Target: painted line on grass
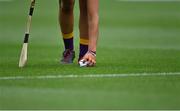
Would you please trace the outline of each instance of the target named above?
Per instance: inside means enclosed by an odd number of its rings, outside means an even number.
[[[180,2],[180,0],[117,0],[115,1],[122,2]]]
[[[34,76],[12,76],[0,77],[0,80],[20,80],[35,79],[58,79],[73,78],[114,78],[129,77],[138,77],[153,76],[180,76],[180,72],[165,72],[161,73],[131,73],[127,74],[129,73],[125,74],[88,74],[84,75],[86,74],[80,75],[75,74],[73,75],[74,74],[68,75],[50,75]]]

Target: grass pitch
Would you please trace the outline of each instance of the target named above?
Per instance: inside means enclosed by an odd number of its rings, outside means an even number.
[[[29,5],[29,1],[13,0],[8,2],[4,1],[0,1],[0,77],[29,76],[62,75],[77,74],[75,75],[98,74],[102,74],[145,73],[152,73],[175,72],[180,73],[180,2],[121,2],[117,0],[104,0],[100,1],[100,36],[97,54],[97,66],[93,68],[81,68],[77,65],[78,49],[78,14],[78,1],[76,1],[75,12],[75,19],[76,23],[74,28],[76,45],[76,60],[74,64],[70,65],[63,65],[59,63],[63,47],[57,19],[58,7],[58,1],[41,0],[37,0],[32,23],[32,28],[30,37],[28,66],[22,69],[18,68],[18,63],[25,27]],[[73,78],[51,79],[9,80],[0,80],[0,109],[180,109],[180,76],[176,75],[172,76],[125,77],[115,78]]]

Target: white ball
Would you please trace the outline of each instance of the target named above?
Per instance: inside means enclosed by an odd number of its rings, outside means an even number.
[[[79,63],[80,67],[86,67],[87,66],[89,62],[84,60],[84,59],[80,60]]]

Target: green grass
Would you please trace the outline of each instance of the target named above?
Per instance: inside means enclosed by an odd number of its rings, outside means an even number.
[[[115,0],[104,0],[100,1],[100,35],[97,53],[97,66],[93,68],[78,68],[77,59],[73,65],[63,65],[59,63],[60,57],[63,50],[63,43],[61,39],[57,18],[58,8],[58,1],[38,0],[35,8],[35,12],[33,17],[29,48],[29,58],[27,67],[22,69],[18,68],[18,63],[25,27],[29,5],[28,1],[15,0],[12,2],[0,2],[0,77],[9,76],[20,76],[53,75],[57,75],[61,74],[65,75],[72,74],[108,74],[137,73],[180,72],[180,16],[179,12],[180,8],[180,2],[118,2]],[[153,76],[151,77],[134,77],[112,78],[74,78],[34,80],[0,80],[0,109],[180,109],[180,76]],[[78,13],[78,2],[76,2],[75,11],[75,29],[76,57],[78,57]]]

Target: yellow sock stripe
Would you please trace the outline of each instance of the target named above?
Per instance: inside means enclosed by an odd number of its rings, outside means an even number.
[[[80,44],[87,45],[89,44],[89,40],[88,39],[80,38]]]
[[[68,39],[73,38],[74,34],[73,36],[73,32],[71,33],[66,34],[62,33],[64,39]]]

